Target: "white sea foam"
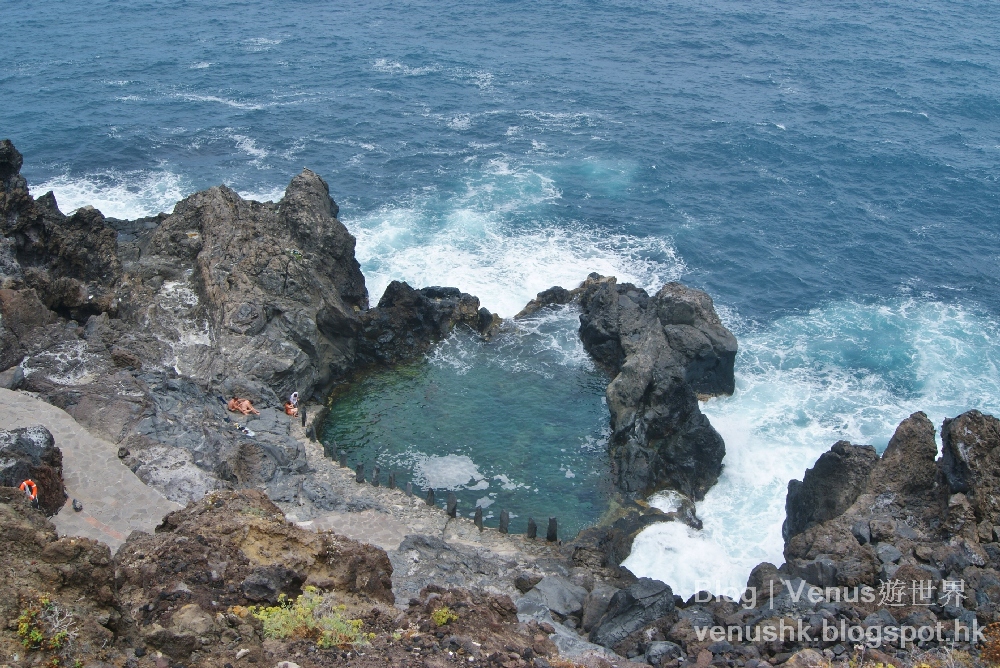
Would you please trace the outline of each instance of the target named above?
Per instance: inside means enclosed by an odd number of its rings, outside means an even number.
[[[277,188],[253,190],[252,191],[242,190],[237,190],[237,192],[244,200],[251,200],[259,202],[278,202],[284,195],[285,189],[281,187],[275,187]]]
[[[511,160],[502,156],[491,159],[465,182],[465,191],[443,199],[434,193],[403,206],[389,206],[352,220],[345,217],[344,222],[357,238],[357,252],[374,303],[391,280],[404,280],[414,287],[449,284],[479,297],[483,305],[505,317],[515,314],[540,291],[556,285],[575,287],[593,270],[653,289],[680,276],[684,268],[669,240],[659,237],[644,238],[561,221],[556,225],[546,224],[547,207],[559,201],[563,195],[552,178],[535,169],[513,164]]]
[[[413,286],[444,285],[456,286],[479,297],[483,305],[503,316],[514,315],[539,292],[555,285],[574,288],[593,270],[651,289],[658,289],[664,282],[678,278],[684,267],[669,242],[659,238],[642,238],[624,234],[608,234],[583,226],[519,230],[474,211],[455,211],[445,229],[433,230],[422,226],[423,212],[404,209],[386,209],[347,224],[358,239],[357,251],[373,301],[377,299],[391,280],[404,280]]]
[[[133,219],[172,211],[176,203],[195,192],[195,188],[183,178],[169,171],[157,171],[126,172],[108,171],[79,176],[61,175],[31,187],[32,196],[37,196],[50,190],[54,192],[60,210],[68,214],[89,204],[100,210],[105,216],[123,219]],[[253,190],[237,189],[238,194],[245,199],[264,202],[280,200],[284,194],[284,188],[277,187]],[[256,147],[251,141],[243,146],[243,151],[253,158],[255,151],[259,157],[251,161],[251,165],[268,155]],[[232,138],[239,143],[242,137],[235,134]]]
[[[253,138],[240,134],[234,133],[229,136],[235,143],[237,149],[244,154],[252,158],[249,164],[259,169],[266,167],[264,161],[269,155],[268,151],[258,146]]]
[[[90,205],[98,209],[106,216],[125,219],[132,219],[171,210],[175,204],[194,190],[181,177],[168,171],[129,172],[106,171],[82,176],[61,175],[31,187],[32,194],[37,196],[48,191],[53,191],[61,212],[70,213],[83,206]]]
[[[484,481],[484,477],[477,466],[469,456],[451,454],[442,456],[417,455],[414,462],[414,482],[423,487],[428,487],[438,490],[456,490],[464,488],[471,484],[474,489],[485,489],[486,487],[476,484]]]
[[[737,368],[737,390],[733,397],[710,400],[703,409],[725,440],[727,449],[723,476],[697,508],[705,529],[696,533],[679,526],[658,525],[646,529],[634,542],[632,554],[623,564],[636,574],[664,580],[685,598],[712,581],[711,591],[744,586],[751,568],[762,561],[783,563],[781,528],[788,480],[800,477],[836,440],[845,439],[884,448],[900,420],[922,409],[938,427],[943,419],[974,408],[994,413],[1000,410],[1000,326],[966,308],[934,302],[906,300],[872,306],[841,301],[801,316],[786,317],[761,330],[742,333]]]
[[[269,51],[274,46],[281,44],[282,40],[259,37],[255,38],[251,38],[244,41],[244,49],[251,52],[262,52]]]
[[[681,504],[681,497],[678,493],[671,490],[666,490],[654,494],[647,500],[649,505],[666,513],[674,512],[680,508]]]
[[[384,58],[378,58],[373,64],[372,69],[379,72],[394,74],[398,74],[404,76],[420,76],[438,71],[440,68],[436,65],[412,68],[398,62]]]
[[[221,104],[243,110],[258,110],[275,105],[271,104],[263,104],[230,99],[212,95],[203,95],[187,93],[179,93],[175,95],[182,99],[189,101],[208,102]]]
[[[565,306],[542,310],[527,318],[505,324],[499,333],[486,345],[479,338],[462,331],[455,332],[428,352],[428,359],[431,364],[450,367],[463,376],[477,366],[488,365],[498,366],[510,373],[529,372],[552,378],[554,367],[572,367],[593,369],[594,365],[578,336],[579,312],[575,307]]]

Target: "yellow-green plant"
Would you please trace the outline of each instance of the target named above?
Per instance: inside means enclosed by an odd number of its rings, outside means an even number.
[[[281,594],[277,606],[253,606],[249,608],[250,614],[262,622],[265,637],[277,639],[294,638],[314,640],[319,648],[366,644],[375,635],[361,633],[362,621],[358,619],[345,619],[342,614],[346,608],[341,605],[324,613],[321,607],[324,601],[315,587],[308,586],[303,589],[303,594],[293,602]]]
[[[74,617],[69,611],[53,602],[49,596],[44,595],[20,595],[21,608],[17,621],[17,634],[24,648],[30,651],[40,651],[44,653],[53,653],[45,663],[46,667],[64,666],[62,659],[69,659],[63,655],[69,648],[76,636]]]
[[[434,610],[431,615],[432,621],[439,627],[443,626],[453,621],[458,620],[459,616],[451,610],[447,606],[443,606]]]

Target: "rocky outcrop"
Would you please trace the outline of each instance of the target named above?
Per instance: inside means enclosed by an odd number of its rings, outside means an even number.
[[[652,622],[663,618],[674,610],[675,604],[672,589],[662,582],[641,577],[638,582],[614,594],[604,615],[590,635],[592,641],[607,647],[614,647],[631,634]]]
[[[941,469],[952,492],[965,495],[978,521],[1000,526],[1000,498],[996,495],[1000,485],[1000,421],[991,416],[972,410],[952,420],[945,420],[941,430],[942,450]]]
[[[306,396],[353,368],[354,341],[360,325],[357,313],[368,308],[367,290],[354,254],[354,239],[334,216],[336,209],[324,180],[306,169],[291,181],[281,201],[274,204],[245,201],[229,188],[215,187],[186,198],[154,229],[131,243],[139,258],[127,266],[125,279],[130,289],[122,297],[122,314],[137,324],[158,315],[156,326],[172,328],[181,340],[185,374],[208,386],[245,385],[247,394],[268,391],[282,397],[297,389]],[[182,330],[193,325],[202,332]]]
[[[725,447],[722,439],[699,409],[699,398],[732,393],[735,387],[734,368],[737,345],[735,337],[721,324],[709,295],[674,282],[666,285],[654,296],[630,284],[618,284],[615,278],[592,274],[571,296],[578,301],[581,311],[580,337],[592,358],[613,376],[606,393],[611,417],[612,435],[609,447],[617,488],[630,497],[644,496],[659,489],[674,489],[696,500],[701,499],[721,473]],[[532,312],[547,305],[566,303],[567,292],[554,288],[539,294],[526,310]]]
[[[854,637],[879,638],[877,647],[865,647],[865,658],[886,664],[906,665],[935,654],[945,660],[956,650],[978,654],[973,628],[1000,621],[1000,534],[995,503],[1000,457],[1000,420],[975,410],[945,421],[942,430],[943,455],[936,459],[935,428],[924,413],[914,413],[899,425],[881,457],[872,447],[838,442],[798,481],[791,481],[786,501],[785,564],[761,563],[751,572],[743,599],[736,601],[701,592],[685,602],[660,596],[663,609],[650,612],[633,589],[666,586],[650,581],[629,584],[615,594],[599,623],[589,619],[591,639],[627,657],[644,656],[651,664],[664,666],[733,665],[846,665],[859,658],[841,633],[855,633]],[[934,638],[902,647],[887,637],[905,627]],[[776,639],[781,624],[797,629],[790,638]],[[712,637],[711,628],[725,627],[725,637]]]
[[[309,585],[321,593],[332,592],[366,604],[394,602],[391,586],[392,567],[384,550],[329,533],[313,533],[286,522],[283,514],[259,491],[245,490],[237,492],[218,492],[167,516],[153,534],[134,533],[116,554],[120,605],[138,627],[139,642],[184,662],[190,659],[193,652],[212,653],[212,645],[230,643],[238,635],[243,635],[242,646],[258,658],[262,652],[260,630],[252,625],[253,617],[234,618],[232,628],[215,613],[253,604],[275,604],[282,597],[296,598]]]
[[[807,469],[802,481],[794,480],[789,481],[786,499],[786,517],[782,529],[785,541],[816,524],[837,517],[849,508],[863,491],[872,470],[879,458],[874,448],[866,445],[856,446],[846,441],[839,441],[827,452],[820,456],[813,468]]]
[[[606,391],[611,418],[612,435],[609,447],[618,488],[630,495],[645,495],[662,488],[674,489],[698,501],[721,475],[725,444],[698,407],[698,397],[732,393],[735,388],[734,365],[737,348],[736,338],[722,325],[707,294],[675,283],[667,284],[653,297],[629,284],[618,285],[615,279],[589,279],[582,288],[580,336],[589,353],[615,376]]]
[[[313,533],[286,522],[283,513],[258,490],[243,490],[236,492],[218,492],[166,516],[153,535],[134,535],[119,551],[117,558],[122,575],[120,589],[123,600],[142,618],[150,618],[146,597],[151,582],[168,591],[184,590],[190,593],[185,599],[210,610],[212,599],[219,605],[233,605],[264,601],[274,604],[281,594],[298,595],[304,585],[345,592],[388,603],[395,602],[391,587],[392,566],[383,550],[330,533]]]
[[[581,308],[579,336],[592,359],[613,377],[605,392],[611,416],[612,435],[609,445],[614,476],[618,489],[628,497],[639,498],[661,489],[672,489],[699,501],[720,476],[726,448],[722,438],[699,409],[699,399],[732,393],[735,388],[734,367],[738,341],[722,324],[707,293],[670,282],[652,297],[644,290],[628,283],[619,285],[616,278],[592,274],[577,289],[569,290],[557,286],[539,293],[514,319],[525,317],[540,310],[575,302]]]
[[[362,332],[358,342],[358,361],[366,365],[390,365],[414,358],[427,351],[431,344],[447,337],[457,325],[465,325],[482,334],[491,334],[499,324],[499,317],[480,307],[479,299],[456,288],[440,287],[429,287],[416,290],[404,282],[392,281],[387,287],[377,306],[361,315]]]
[[[499,321],[472,297],[450,287],[415,290],[397,282],[383,297],[380,308],[370,309],[363,275],[355,256],[355,240],[337,218],[338,208],[322,178],[307,169],[293,178],[279,203],[249,202],[224,185],[197,193],[179,202],[171,213],[132,221],[108,219],[88,206],[68,216],[61,213],[51,192],[34,200],[19,172],[23,159],[9,141],[0,142],[0,375],[17,366],[21,370],[0,376],[0,382],[34,392],[63,409],[97,435],[120,445],[129,468],[172,500],[185,503],[213,489],[263,485],[272,490],[308,470],[303,447],[291,436],[281,403],[294,390],[304,399],[322,395],[364,366],[400,363],[420,354],[460,324],[487,333]],[[221,401],[233,396],[248,398],[261,412],[260,417],[230,414]]]
[[[52,434],[42,426],[9,430],[0,430],[0,487],[10,487],[17,488],[23,481],[30,479],[36,483],[38,506],[48,515],[55,515],[65,503],[66,496],[62,472],[62,454],[60,449],[55,446]]]
[[[410,664],[413,655],[422,655],[429,665],[456,667],[477,664],[526,668],[557,658],[557,647],[547,636],[552,630],[534,622],[519,625],[515,605],[505,596],[432,585],[415,592],[404,609],[394,607],[390,587],[391,566],[383,550],[329,533],[315,534],[292,525],[259,491],[220,492],[169,515],[153,535],[135,531],[113,557],[105,545],[86,539],[57,537],[54,527],[14,489],[0,487],[0,567],[5,575],[0,585],[0,616],[15,623],[0,625],[0,655],[11,665],[75,665],[144,668],[177,664],[201,668],[232,665],[284,666],[291,657],[304,668],[316,668],[346,664],[367,668]],[[269,633],[250,605],[271,605],[283,594],[293,601],[304,590],[315,609],[309,614],[303,606],[282,633]],[[359,644],[344,642],[329,648],[304,623],[310,614],[331,629],[357,629]]]
[[[1000,546],[997,542],[995,501],[997,464],[1000,453],[1000,421],[975,410],[945,421],[942,430],[943,455],[937,460],[934,427],[923,413],[915,413],[900,424],[886,450],[864,477],[870,454],[863,454],[852,463],[844,455],[847,445],[839,442],[824,458],[839,465],[816,466],[805,478],[819,478],[809,488],[803,482],[793,505],[790,485],[789,501],[803,517],[810,512],[817,522],[786,540],[784,571],[819,586],[878,586],[879,581],[926,582],[933,586],[925,602],[907,599],[907,605],[890,611],[898,621],[921,605],[927,606],[922,612],[930,621],[977,618],[981,624],[1000,621]],[[846,508],[830,517],[833,508],[848,500],[842,496],[830,505],[826,491],[846,480],[861,481],[858,497]],[[945,594],[944,581],[965,583],[958,596]]]
[[[117,304],[114,289],[121,276],[121,263],[116,252],[116,233],[96,208],[84,207],[70,216],[62,215],[51,192],[35,201],[29,194],[26,181],[18,174],[23,160],[9,140],[1,140],[0,146],[0,236],[5,238],[4,249],[0,251],[4,287],[26,287],[35,289],[49,308],[62,314],[79,319],[91,314],[116,310]]]
[[[923,413],[915,413],[900,424],[882,456],[872,463],[871,453],[842,442],[822,457],[802,485],[790,484],[788,507],[794,511],[786,522],[789,536],[785,548],[787,571],[819,586],[874,586],[878,580],[892,576],[901,565],[928,566],[939,578],[947,573],[943,560],[969,550],[980,554],[975,519],[962,516],[969,503],[963,495],[952,495],[937,464],[933,426]],[[811,517],[815,523],[810,526],[802,520]],[[833,512],[850,501],[849,507]],[[847,488],[837,493],[840,484]]]

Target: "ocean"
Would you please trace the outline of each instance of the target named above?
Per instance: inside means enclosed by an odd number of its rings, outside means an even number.
[[[354,233],[373,304],[389,281],[458,286],[504,317],[515,314],[536,292],[554,285],[574,286],[593,270],[654,290],[670,279],[706,289],[740,341],[736,394],[704,405],[728,445],[724,476],[699,507],[704,532],[662,524],[641,534],[626,565],[638,574],[661,578],[686,597],[696,589],[741,588],[754,563],[780,560],[785,486],[839,438],[884,447],[898,421],[922,409],[936,422],[972,408],[1000,411],[1000,12],[993,2],[584,2],[216,3],[68,1],[57,3],[3,3],[4,38],[0,44],[0,132],[25,153],[24,173],[36,195],[51,189],[64,212],[89,203],[118,218],[168,211],[183,196],[222,182],[253,199],[278,199],[293,174],[308,166],[328,180],[345,224]],[[336,446],[410,470],[418,485],[439,482],[471,499],[502,499],[526,513],[563,516],[569,532],[600,516],[600,494],[578,495],[579,487],[601,487],[602,379],[573,341],[574,314],[558,313],[509,334],[492,348],[458,335],[399,378],[379,377],[342,400]],[[442,392],[455,410],[401,412],[418,395],[440,408],[431,390]],[[375,421],[373,410],[397,417]]]

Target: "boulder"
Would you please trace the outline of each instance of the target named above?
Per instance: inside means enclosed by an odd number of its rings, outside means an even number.
[[[24,380],[23,370],[18,365],[0,373],[0,388],[11,390],[16,390],[20,387]]]
[[[514,584],[516,589],[525,594],[529,592],[533,587],[541,581],[542,577],[543,576],[531,573],[520,573],[515,579]]]
[[[648,644],[646,649],[645,656],[646,662],[653,666],[658,666],[673,659],[678,659],[682,658],[683,654],[682,648],[675,643],[667,641],[655,641]]]
[[[582,612],[588,593],[586,589],[573,583],[567,578],[556,575],[551,575],[543,578],[526,594],[527,598],[535,600],[560,616],[578,615]]]
[[[537,294],[521,311],[514,316],[515,320],[521,319],[533,314],[544,308],[569,304],[574,299],[576,295],[575,291],[568,290],[559,286],[554,286]]]
[[[665,616],[674,610],[675,602],[671,588],[663,582],[641,577],[637,582],[614,594],[604,615],[597,626],[590,632],[590,641],[605,647],[612,648],[632,633],[642,628],[647,624]]]
[[[973,410],[943,423],[941,435],[942,445],[941,469],[952,492],[966,494],[978,519],[993,524],[1000,524],[1000,500],[996,492],[1000,487],[1000,420]]]
[[[785,541],[817,523],[839,516],[853,504],[866,485],[868,477],[879,458],[873,446],[864,445],[855,446],[846,441],[839,441],[827,452],[822,454],[813,467],[806,471],[802,481],[794,480],[789,481],[786,499],[786,518],[781,528]]]
[[[589,632],[598,624],[607,611],[611,600],[620,589],[602,582],[595,584],[594,588],[588,595],[584,605],[581,626],[585,632]]]
[[[60,449],[55,446],[52,434],[42,426],[24,428],[11,430],[0,430],[0,487],[18,487],[26,478],[36,482],[39,508],[49,515],[55,515],[62,507],[66,498],[62,472],[62,454]]]
[[[797,652],[788,659],[784,665],[788,668],[827,668],[831,663],[819,652],[812,649],[804,649]]]

